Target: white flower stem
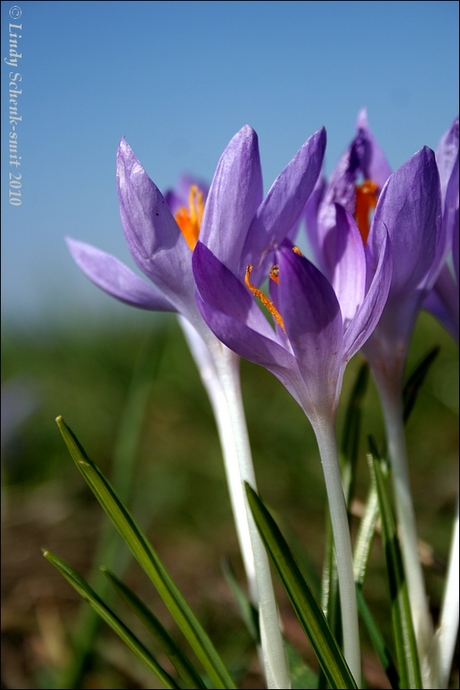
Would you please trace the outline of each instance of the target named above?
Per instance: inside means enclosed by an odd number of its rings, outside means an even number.
[[[401,547],[416,640],[424,687],[433,687],[432,672],[429,666],[428,653],[433,637],[432,621],[430,617],[421,563],[418,552],[418,542],[416,522],[410,486],[404,428],[401,388],[395,377],[379,377],[377,374],[376,379],[379,391],[385,423],[395,502]]]
[[[446,581],[438,629],[435,636],[431,657],[433,666],[437,671],[438,688],[448,687],[448,683],[456,644],[459,622],[459,502],[457,497],[456,513],[451,543]]]
[[[317,440],[324,474],[334,540],[339,586],[345,658],[358,686],[361,684],[361,659],[355,583],[353,569],[353,561],[346,505],[340,470],[334,420],[318,419],[312,421],[313,426]]]
[[[256,483],[240,387],[239,357],[215,339],[210,339],[206,346],[196,332],[185,319],[179,318],[211,403],[215,417],[222,449],[227,480],[237,533],[248,583],[250,599],[259,611],[263,663],[268,688],[290,688],[290,677],[272,582],[268,558],[247,502],[244,486],[246,480],[256,491]]]

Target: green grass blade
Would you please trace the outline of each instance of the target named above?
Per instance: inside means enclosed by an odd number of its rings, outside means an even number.
[[[440,346],[436,346],[430,350],[407,380],[403,390],[403,406],[404,410],[403,415],[404,423],[406,423],[415,404],[418,393],[432,364],[438,355],[440,350]]]
[[[360,587],[357,587],[357,602],[359,612],[369,634],[371,641],[390,682],[392,688],[396,690],[400,687],[399,682],[399,675],[390,652],[368,607]]]
[[[76,590],[93,608],[98,614],[118,635],[125,643],[144,663],[167,688],[179,688],[172,677],[163,669],[153,656],[120,619],[111,611],[94,591],[77,572],[61,559],[47,550],[43,550],[44,556],[65,578]]]
[[[321,608],[303,576],[287,544],[273,519],[258,496],[246,482],[246,492],[253,516],[267,551],[282,582],[301,625],[310,642],[319,662],[328,681],[333,688],[357,688],[356,683],[330,630]]]
[[[205,669],[215,688],[235,688],[234,682],[209,638],[149,542],[98,468],[90,459],[74,434],[60,416],[56,421],[72,457],[81,473],[103,508],[126,543],[155,586],[178,626],[186,638]]]
[[[360,523],[355,543],[353,560],[354,578],[357,585],[361,587],[364,582],[371,548],[379,515],[379,506],[375,475],[371,473],[371,484],[366,502],[364,513]]]
[[[382,528],[382,537],[387,568],[387,573],[390,591],[392,618],[400,680],[400,688],[422,688],[418,656],[406,583],[394,517],[392,511],[385,478],[382,470],[380,461],[368,456],[371,466],[371,470],[374,474],[377,488]]]
[[[130,607],[152,635],[168,657],[175,667],[178,673],[184,681],[187,687],[192,688],[207,688],[198,672],[183,652],[158,619],[139,597],[128,587],[111,572],[106,568],[102,566],[101,570],[108,580],[118,593]]]
[[[362,408],[369,378],[369,366],[365,361],[359,369],[355,384],[352,390],[346,411],[341,447],[342,471],[343,482],[347,505],[349,506],[353,497],[354,492],[355,474],[359,451],[359,443],[361,430]]]
[[[141,348],[131,380],[124,409],[120,421],[114,447],[111,471],[113,483],[121,500],[129,505],[137,455],[145,413],[153,383],[156,378],[166,339],[165,331],[147,337]],[[72,633],[72,658],[57,680],[56,688],[79,688],[87,658],[93,651],[101,620],[92,607],[83,605]],[[104,563],[109,567],[117,566],[118,572],[123,572],[131,556],[128,550],[123,548],[123,542],[108,521],[101,533],[93,562],[94,566],[88,579],[92,587],[110,604],[113,591],[100,571],[99,564]]]

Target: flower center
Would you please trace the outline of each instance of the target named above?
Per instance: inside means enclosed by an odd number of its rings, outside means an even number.
[[[181,206],[175,215],[175,219],[191,251],[193,251],[198,240],[202,220],[204,211],[204,201],[203,194],[199,189],[197,185],[192,185],[189,194],[189,209]]]
[[[370,227],[370,221],[371,211],[376,207],[378,196],[378,186],[375,181],[366,179],[363,183],[355,186],[356,194],[355,219],[363,240],[363,243],[366,244],[368,238]]]

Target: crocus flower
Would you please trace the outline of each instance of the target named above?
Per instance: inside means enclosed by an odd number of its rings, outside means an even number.
[[[363,345],[378,322],[386,301],[391,281],[391,255],[389,243],[383,238],[373,275],[367,274],[365,250],[358,229],[351,215],[341,206],[336,207],[336,217],[338,242],[337,265],[334,288],[316,267],[286,241],[277,248],[270,274],[270,298],[266,297],[252,282],[253,264],[247,265],[243,278],[239,272],[233,272],[221,262],[205,244],[198,242],[192,261],[199,294],[197,298],[202,315],[219,340],[241,356],[265,367],[277,377],[301,406],[312,423],[318,442],[324,470],[336,548],[344,631],[345,657],[358,683],[360,676],[359,644],[350,539],[335,438],[335,417],[344,371],[349,360]],[[254,296],[260,299],[273,317],[273,328],[256,305]]]
[[[418,557],[416,524],[409,483],[402,411],[402,384],[407,352],[415,323],[422,306],[431,307],[451,331],[458,327],[458,314],[454,317],[455,303],[453,280],[444,262],[458,219],[458,120],[444,137],[438,149],[437,162],[432,151],[425,147],[393,174],[368,126],[364,110],[358,117],[357,135],[337,166],[329,182],[319,182],[306,207],[306,219],[308,235],[318,263],[332,281],[336,267],[337,240],[334,202],[341,202],[356,219],[368,256],[377,256],[382,238],[389,232],[393,256],[393,277],[388,300],[379,323],[364,347],[364,353],[369,362],[378,388],[384,414],[405,569],[424,682],[428,685],[436,684],[428,658],[432,630],[421,567]],[[374,208],[372,232],[368,234],[370,216]]]
[[[441,198],[438,172],[434,152],[424,147],[389,178],[381,193],[373,219],[374,233],[370,235],[368,245],[373,252],[386,232],[390,233],[393,255],[393,277],[388,300],[379,323],[364,348],[364,353],[370,365],[379,391],[385,423],[403,557],[414,626],[424,682],[427,687],[437,686],[429,660],[429,649],[432,639],[432,624],[427,604],[423,575],[418,555],[416,521],[411,496],[403,421],[402,384],[408,348],[417,316],[440,268],[442,257],[442,240]]]
[[[436,158],[440,175],[443,221],[443,239],[444,245],[439,248],[439,255],[446,256],[452,251],[453,274],[447,262],[442,266],[433,288],[428,294],[424,302],[424,308],[432,312],[458,342],[459,334],[458,270],[459,202],[458,156],[459,148],[459,121],[457,117],[450,128],[441,139],[436,152]]]
[[[272,249],[296,224],[321,170],[326,140],[325,130],[320,130],[305,143],[274,183],[264,199],[257,135],[246,125],[233,138],[221,156],[205,203],[203,191],[193,184],[189,191],[189,208],[173,205],[182,203],[177,196],[168,198],[175,211],[174,216],[163,195],[150,179],[125,140],[120,143],[117,162],[118,193],[123,230],[134,261],[150,282],[146,282],[115,258],[85,243],[68,239],[69,248],[77,264],[96,285],[121,301],[145,309],[175,312],[179,315],[213,407],[220,436],[236,525],[251,594],[254,602],[260,602],[262,648],[269,687],[288,687],[289,680],[266,553],[252,519],[247,513],[243,484],[246,479],[255,489],[255,479],[241,398],[237,357],[217,340],[201,316],[195,300],[196,287],[192,269],[192,256],[198,237],[208,243],[229,269],[236,270],[256,253],[267,261]]]
[[[357,227],[349,213],[337,205],[337,224],[343,241],[339,265],[335,275],[335,290],[324,275],[308,260],[287,244],[283,244],[275,251],[269,300],[251,282],[252,265],[246,268],[244,282],[218,260],[207,246],[199,242],[194,252],[193,263],[199,294],[198,301],[202,315],[218,338],[241,356],[267,368],[281,381],[304,410],[314,425],[325,416],[333,416],[337,407],[344,370],[348,362],[369,337],[378,322],[387,298],[391,275],[390,244],[383,240],[375,272],[366,289],[366,257]],[[274,317],[275,331],[257,307],[251,293],[260,299]]]

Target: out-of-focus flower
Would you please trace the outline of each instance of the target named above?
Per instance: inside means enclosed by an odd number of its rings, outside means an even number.
[[[369,233],[371,216],[384,185],[391,173],[391,169],[380,146],[376,140],[368,124],[366,109],[362,109],[358,115],[356,125],[356,136],[340,159],[329,180],[320,179],[306,205],[305,214],[308,237],[317,262],[322,271],[327,275],[334,263],[334,251],[329,236],[335,225],[335,204],[341,204],[355,219],[365,243]]]
[[[458,171],[459,161],[458,157],[459,149],[459,121],[458,116],[442,138],[435,153],[440,175],[442,202],[443,226],[443,244],[437,252],[443,257],[448,257],[451,250],[452,254],[453,273],[447,261],[442,267],[433,288],[428,294],[424,302],[424,308],[432,312],[458,342],[459,334],[458,266],[459,216],[459,175]]]

